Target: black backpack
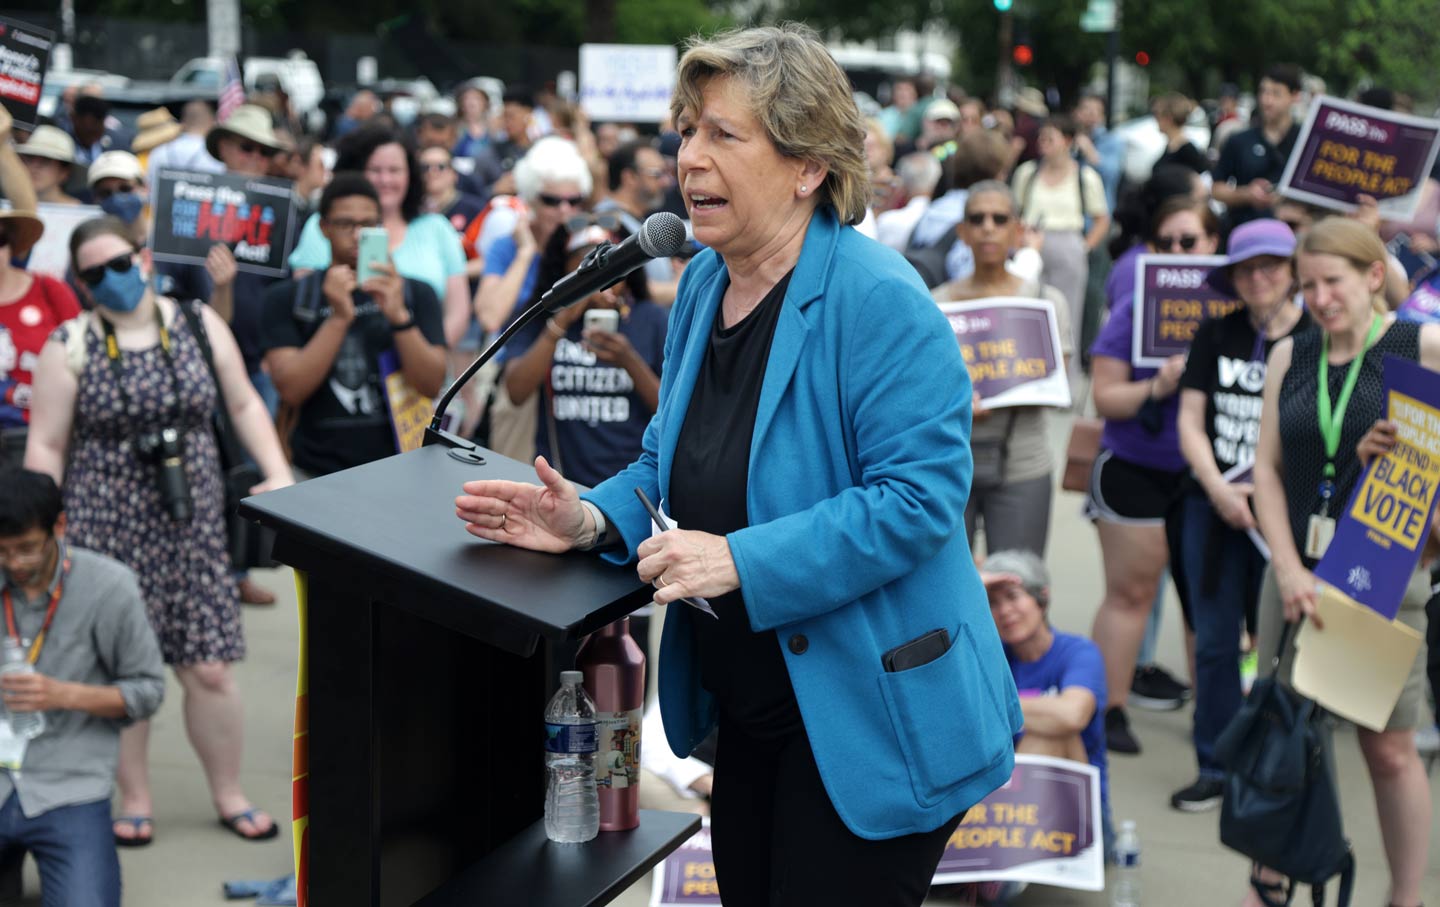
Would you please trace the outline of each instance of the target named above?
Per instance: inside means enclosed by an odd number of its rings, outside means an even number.
[[[1324,748],[1324,712],[1315,703],[1282,686],[1274,673],[1256,681],[1246,701],[1217,741],[1216,756],[1227,769],[1220,825],[1221,843],[1290,879],[1283,904],[1292,902],[1298,882],[1310,885],[1314,907],[1323,906],[1325,882],[1339,875],[1338,907],[1349,907],[1355,874],[1354,856],[1344,832],[1337,786]],[[1278,651],[1284,651],[1294,626],[1287,625]],[[1267,903],[1272,903],[1264,892],[1258,892]]]

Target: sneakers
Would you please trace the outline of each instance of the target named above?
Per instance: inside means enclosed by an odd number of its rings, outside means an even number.
[[[1190,785],[1172,794],[1170,801],[1173,808],[1180,811],[1195,813],[1208,811],[1219,806],[1223,799],[1224,783],[1217,779],[1201,777]]]
[[[1136,668],[1128,700],[1131,705],[1153,711],[1167,711],[1179,709],[1191,698],[1191,689],[1157,665]]]
[[[1141,750],[1139,742],[1131,733],[1127,716],[1123,708],[1117,706],[1107,709],[1105,715],[1106,746],[1110,752],[1131,755],[1138,755]]]

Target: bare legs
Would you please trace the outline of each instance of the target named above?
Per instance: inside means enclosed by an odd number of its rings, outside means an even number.
[[[1109,701],[1104,706],[1123,706],[1132,682],[1137,656],[1145,631],[1145,626],[1168,555],[1164,529],[1162,525],[1140,526],[1115,523],[1101,519],[1095,522],[1101,545],[1105,580],[1105,595],[1095,618],[1092,636],[1104,656]]]

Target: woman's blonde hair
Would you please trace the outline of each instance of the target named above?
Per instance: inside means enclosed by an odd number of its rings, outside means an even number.
[[[708,37],[691,37],[679,65],[671,112],[677,122],[684,111],[698,112],[702,106],[702,87],[712,77],[732,77],[747,90],[751,111],[781,155],[823,162],[829,170],[817,197],[834,208],[843,223],[854,224],[864,219],[870,199],[870,180],[863,150],[865,130],[847,78],[811,28],[796,22],[772,27],[729,29]]]
[[[1165,117],[1177,126],[1184,126],[1192,113],[1195,105],[1188,97],[1176,92],[1167,92],[1157,97],[1152,104],[1152,112],[1157,115]]]
[[[1306,254],[1322,254],[1335,256],[1344,259],[1357,271],[1363,274],[1378,261],[1387,270],[1389,265],[1389,254],[1375,230],[1351,218],[1331,216],[1314,223],[1297,248],[1296,257]],[[1384,283],[1381,289],[1372,294],[1372,307],[1381,314],[1388,311],[1384,296]]]

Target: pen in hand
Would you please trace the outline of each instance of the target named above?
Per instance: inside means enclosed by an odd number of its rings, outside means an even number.
[[[662,533],[667,531],[671,528],[656,506],[652,503],[642,488],[638,487],[633,490],[650,516],[655,527]],[[678,600],[707,614],[718,620],[718,616],[706,600],[702,598],[683,597]]]

